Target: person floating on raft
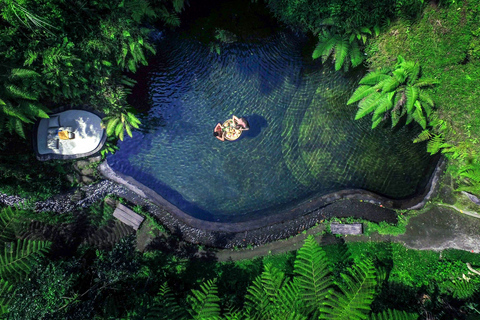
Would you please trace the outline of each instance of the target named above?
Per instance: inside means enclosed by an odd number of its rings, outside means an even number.
[[[249,126],[248,122],[244,117],[240,118],[238,118],[234,115],[232,116],[233,120],[236,125],[236,129],[243,131],[249,130]]]
[[[249,130],[249,124],[245,118],[239,118],[233,115],[231,119],[226,120],[223,124],[218,123],[214,129],[213,135],[218,139],[222,141],[227,140],[233,141],[240,137],[242,131]]]
[[[219,123],[218,123],[215,128],[213,134],[215,137],[221,141],[224,141],[225,139],[224,135],[223,126]]]

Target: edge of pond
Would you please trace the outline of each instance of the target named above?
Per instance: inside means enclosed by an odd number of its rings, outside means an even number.
[[[229,222],[224,222],[208,221],[196,218],[186,213],[166,200],[156,192],[131,177],[115,171],[109,166],[107,160],[100,164],[98,168],[100,173],[108,179],[125,187],[142,198],[147,199],[188,226],[205,231],[235,233],[240,233],[293,221],[302,217],[310,221],[306,224],[312,226],[321,219],[325,217],[325,210],[331,205],[340,200],[353,200],[380,207],[387,210],[400,209],[420,209],[431,199],[436,190],[440,176],[444,169],[447,161],[442,157],[436,162],[436,166],[426,186],[422,192],[410,198],[397,200],[388,198],[362,189],[347,189],[332,193],[313,199],[306,201],[292,209],[268,216],[261,217],[249,221]],[[368,211],[361,214],[368,220]],[[345,216],[359,216],[358,212],[357,214],[349,214]],[[304,223],[302,229],[306,228]]]

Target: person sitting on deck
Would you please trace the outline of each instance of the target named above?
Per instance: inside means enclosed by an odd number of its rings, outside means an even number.
[[[225,140],[224,135],[222,124],[218,123],[215,128],[213,134],[215,137],[221,141],[223,141]]]
[[[233,115],[233,120],[236,125],[236,129],[243,130],[241,131],[249,130],[249,126],[248,122],[244,117],[240,118],[237,118],[237,117]]]

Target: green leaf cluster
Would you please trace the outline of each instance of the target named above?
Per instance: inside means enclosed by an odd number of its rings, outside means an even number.
[[[13,290],[13,285],[24,279],[29,273],[37,258],[42,256],[49,250],[51,243],[44,241],[36,241],[16,238],[16,227],[18,226],[17,219],[20,211],[11,207],[7,207],[0,210],[0,314],[7,312]]]
[[[114,115],[108,116],[102,119],[103,126],[106,128],[107,135],[110,136],[114,135],[123,141],[124,137],[125,130],[129,136],[132,137],[132,128],[136,128],[138,129],[141,122],[133,113],[129,112],[123,113],[124,112]]]
[[[406,126],[413,121],[417,122],[425,131],[427,126],[428,118],[431,116],[434,104],[433,101],[424,89],[426,87],[432,86],[438,83],[435,79],[420,77],[420,67],[418,63],[407,61],[398,55],[397,63],[392,69],[386,68],[370,72],[361,79],[359,83],[360,85],[349,99],[347,104],[351,104],[359,101],[358,106],[358,110],[355,117],[356,120],[373,113],[372,120],[372,128],[376,127],[384,120],[391,118],[392,127],[398,124],[401,118],[406,116]]]

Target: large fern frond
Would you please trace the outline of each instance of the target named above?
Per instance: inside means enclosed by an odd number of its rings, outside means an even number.
[[[364,85],[370,85],[372,86],[378,84],[380,81],[385,80],[390,78],[391,77],[387,74],[389,71],[389,69],[385,68],[381,69],[379,69],[375,71],[371,72],[370,72],[366,75],[360,80],[359,84]]]
[[[416,100],[417,101],[419,94],[419,89],[413,86],[408,86],[405,88],[405,92],[406,98],[405,107],[408,113],[411,114],[413,111]]]
[[[7,207],[0,210],[0,243],[3,243],[13,241],[15,238],[14,228],[14,224],[18,215],[18,211],[13,209],[11,207]]]
[[[340,38],[339,38],[335,46],[334,53],[335,70],[337,71],[341,69],[345,62],[345,60],[349,53],[350,47],[349,40],[343,37],[342,37]]]
[[[349,105],[362,99],[369,95],[375,91],[375,87],[374,87],[367,85],[360,85],[355,91],[347,102],[347,105]]]
[[[358,263],[349,269],[349,275],[341,274],[343,282],[336,282],[340,292],[330,289],[326,300],[320,310],[322,313],[320,319],[326,319],[343,320],[347,319],[352,320],[357,320],[367,319],[367,315],[370,309],[370,304],[372,303],[375,291],[376,279],[376,272],[373,263],[369,259]]]
[[[146,320],[178,320],[187,318],[186,312],[179,306],[175,300],[171,291],[165,282],[160,288],[158,295],[155,298],[156,303],[154,307],[149,308]]]
[[[299,249],[294,265],[294,270],[298,284],[299,292],[306,309],[308,313],[312,313],[318,316],[318,307],[325,301],[328,288],[333,284],[328,267],[328,262],[325,253],[322,248],[318,245],[313,236],[309,236],[305,241],[304,245]]]
[[[350,60],[352,67],[355,67],[361,64],[364,60],[364,55],[360,49],[359,45],[358,45],[357,41],[353,41],[350,45]]]
[[[478,284],[473,283],[473,281],[468,281],[465,279],[455,279],[457,280],[452,280],[452,282],[450,288],[453,297],[460,300],[465,300],[473,296],[478,290]]]
[[[374,111],[379,103],[382,96],[379,92],[374,91],[374,92],[363,99],[362,99],[358,105],[358,110],[355,116],[355,120],[362,118],[368,114],[369,114]]]
[[[27,78],[36,77],[40,76],[40,74],[34,71],[29,69],[19,68],[14,68],[16,69],[12,69],[11,72],[10,77],[12,78],[16,78],[20,79]]]
[[[8,306],[12,297],[12,295],[13,285],[7,281],[0,279],[0,315],[4,314],[4,313],[8,312]]]
[[[419,101],[417,101],[419,100],[415,101],[415,110],[412,114],[413,119],[418,123],[419,123],[424,130],[426,129],[427,120],[425,116],[421,105]]]
[[[413,141],[413,143],[417,143],[429,140],[430,139],[433,137],[432,132],[431,134],[430,130],[426,129],[427,130],[423,130]]]
[[[271,318],[274,314],[282,309],[282,308],[279,302],[281,290],[285,280],[284,274],[278,269],[267,264],[261,275],[257,277],[247,291],[246,300],[247,300],[246,305],[251,312],[255,319],[262,319]]]
[[[323,35],[319,37],[319,42],[318,42],[316,47],[312,54],[312,58],[315,59],[322,57],[322,64],[326,61],[333,51],[338,39],[337,38],[336,36],[328,32],[324,32],[324,34]]]
[[[388,309],[387,310],[380,313],[370,315],[369,320],[417,320],[419,316],[418,314],[410,313],[403,311]]]
[[[428,152],[432,155],[437,153],[442,147],[442,146],[445,142],[443,136],[441,135],[435,135],[428,141],[427,146],[427,152]]]
[[[190,313],[194,320],[215,320],[220,318],[220,306],[219,304],[220,300],[218,296],[217,288],[216,284],[216,280],[208,280],[207,282],[202,284],[199,290],[192,290],[192,295],[188,297],[191,304],[192,309]]]
[[[18,239],[16,243],[12,242],[6,244],[2,255],[0,255],[0,278],[8,280],[11,279],[18,281],[28,274],[36,257],[45,255],[44,254],[49,250],[51,243],[46,241],[35,241]]]

